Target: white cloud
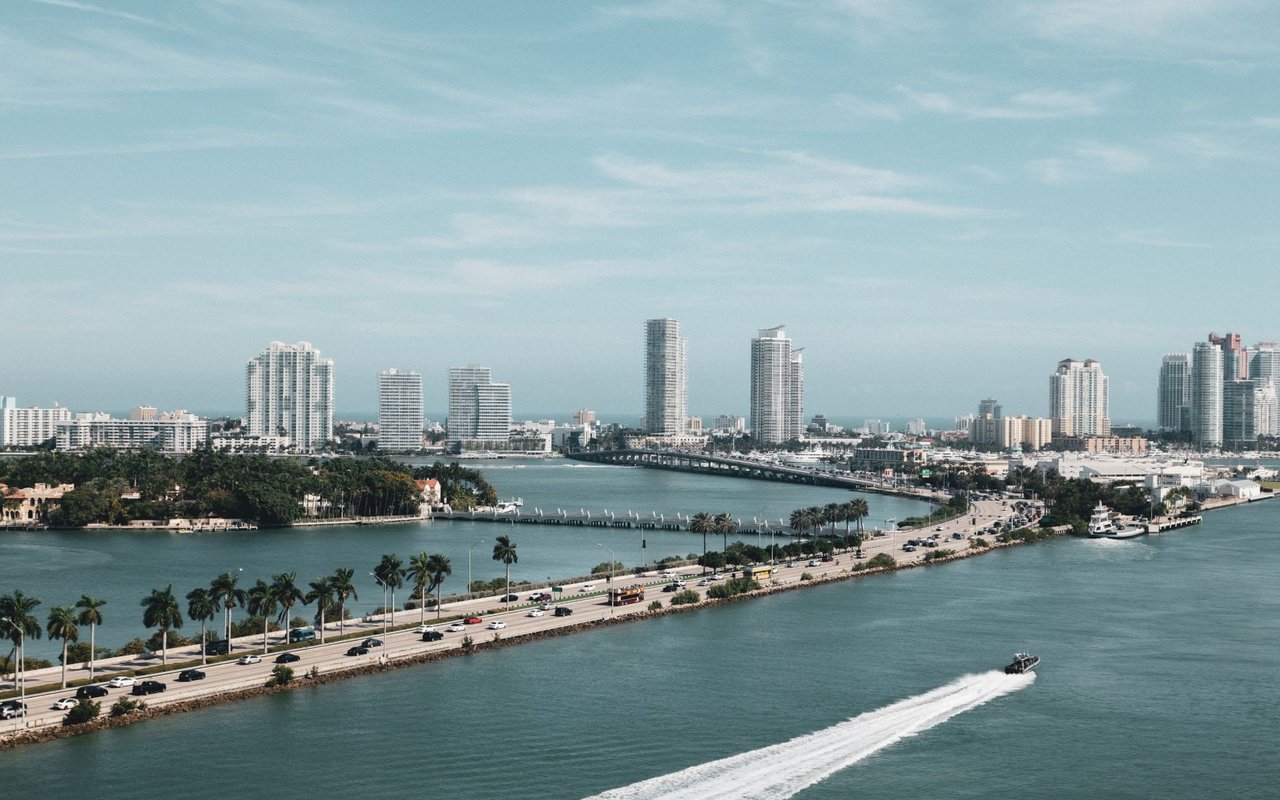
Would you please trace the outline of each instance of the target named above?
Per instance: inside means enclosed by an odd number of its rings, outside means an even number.
[[[1119,84],[1110,84],[1086,91],[1068,91],[1059,89],[1041,88],[1020,92],[994,100],[974,96],[978,92],[969,92],[959,95],[938,91],[921,91],[900,83],[895,89],[922,110],[933,113],[958,115],[972,119],[1013,120],[1044,120],[1099,115],[1104,109],[1103,101],[1123,90]]]
[[[1236,4],[1227,0],[1066,0],[1062,2],[1025,4],[1018,11],[1036,34],[1049,38],[1097,38],[1110,39],[1118,37],[1152,38],[1164,35],[1175,27],[1204,18]]]

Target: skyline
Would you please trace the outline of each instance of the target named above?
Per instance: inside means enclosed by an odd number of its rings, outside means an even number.
[[[378,372],[392,367],[422,372],[426,409],[444,410],[448,367],[484,363],[511,385],[515,409],[643,413],[645,319],[677,318],[686,341],[690,414],[748,413],[751,336],[780,323],[806,348],[805,416],[954,417],[995,396],[1011,414],[1047,414],[1046,380],[1061,359],[1097,359],[1109,378],[1112,421],[1155,421],[1157,379],[1163,354],[1187,352],[1211,330],[1241,331],[1247,343],[1278,338],[1270,271],[1280,228],[1266,203],[1280,162],[1274,7],[1253,2],[990,2],[959,9],[915,3],[728,4],[672,0],[632,5],[568,3],[479,15],[466,6],[389,3],[366,7],[227,2],[98,4],[55,0],[14,4],[0,27],[8,58],[0,91],[10,124],[1,131],[0,258],[5,259],[7,364],[0,391],[28,405],[121,410],[142,403],[207,412],[242,409],[244,363],[270,341],[309,341],[335,361],[335,411],[375,411]]]

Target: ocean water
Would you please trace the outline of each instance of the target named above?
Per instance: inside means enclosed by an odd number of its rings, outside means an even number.
[[[0,754],[3,797],[56,797],[84,791],[109,799],[168,794],[201,799],[248,791],[284,798],[389,792],[427,798],[549,798],[699,796],[828,798],[1139,798],[1274,797],[1280,784],[1280,683],[1280,593],[1275,590],[1280,502],[1210,513],[1202,526],[1124,543],[1063,538],[931,568],[878,576],[570,636],[225,706]],[[995,673],[1018,648],[1043,657],[1035,679],[1015,682]]]

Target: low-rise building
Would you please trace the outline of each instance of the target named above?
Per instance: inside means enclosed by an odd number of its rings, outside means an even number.
[[[876,448],[855,448],[850,461],[850,468],[855,471],[867,471],[876,472],[888,469],[898,471],[909,465],[917,465],[923,463],[926,459],[926,451],[922,449]]]
[[[75,419],[58,423],[56,427],[57,449],[61,451],[82,450],[103,447],[126,449],[152,449],[168,453],[188,453],[205,445],[208,440],[208,422],[183,410],[164,413],[156,420],[129,420],[115,419],[104,413],[78,413]]]
[[[73,484],[62,484],[55,486],[37,482],[33,487],[13,489],[0,483],[0,517],[6,525],[17,525],[46,522],[51,512],[58,507],[63,496],[75,488]]]
[[[29,407],[19,408],[15,397],[0,397],[0,447],[37,447],[54,438],[57,434],[56,425],[71,419],[71,411],[55,403],[52,408]]]

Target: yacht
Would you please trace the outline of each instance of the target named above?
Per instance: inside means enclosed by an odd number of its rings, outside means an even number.
[[[1139,536],[1146,532],[1145,528],[1135,525],[1129,525],[1117,524],[1114,513],[1099,501],[1098,505],[1094,510],[1088,525],[1088,535],[1094,538],[1117,539],[1127,539]]]
[[[1013,662],[1004,668],[1005,674],[1022,674],[1033,671],[1039,665],[1040,657],[1025,653],[1015,653]]]

